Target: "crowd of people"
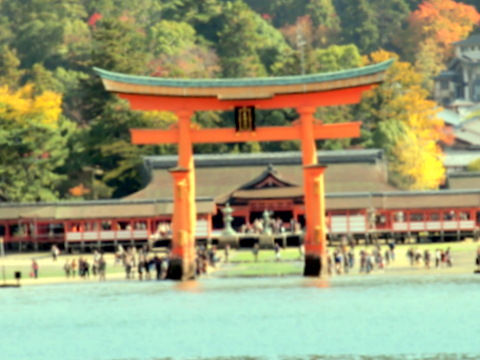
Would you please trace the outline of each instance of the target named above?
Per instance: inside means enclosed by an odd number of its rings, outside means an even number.
[[[422,266],[427,269],[433,268],[452,267],[453,263],[450,247],[445,250],[438,248],[432,253],[430,249],[421,249],[417,247],[410,247],[406,253],[409,265],[418,267]],[[383,252],[379,245],[375,246],[371,249],[361,249],[359,253],[359,272],[367,274],[375,270],[383,270],[387,266],[394,262],[396,257],[395,248],[395,243],[391,241],[387,243],[387,247]],[[335,248],[332,253],[328,250],[327,255],[327,263],[328,275],[349,273],[354,268],[355,262],[355,247],[352,245],[343,245]],[[476,259],[476,263],[480,268],[480,247]]]
[[[218,253],[217,246],[213,245],[209,247],[203,246],[205,245],[201,245],[196,248],[196,274],[201,275],[207,273],[209,267],[214,268],[218,265],[216,264],[221,261],[221,257]],[[229,261],[230,245],[226,244],[224,248],[224,255],[223,259],[226,263]]]
[[[395,261],[395,243],[390,241],[386,250],[382,253],[382,248],[378,245],[371,249],[362,249],[359,253],[359,272],[368,274],[375,270],[381,270]],[[345,242],[341,245],[336,247],[333,252],[327,251],[327,271],[329,275],[338,274],[336,275],[346,274],[354,270],[355,262],[355,247],[352,243],[347,246]]]
[[[389,241],[383,251],[379,244],[370,248],[362,248],[358,253],[358,260],[356,259],[355,244],[345,242],[331,250],[327,250],[327,271],[329,275],[349,274],[353,270],[357,261],[360,273],[368,274],[375,270],[382,270],[396,260],[395,250],[396,246],[394,241]],[[160,280],[166,279],[169,265],[169,255],[159,256],[159,254],[150,252],[147,246],[137,249],[134,245],[126,250],[120,245],[114,255],[114,266],[123,266],[125,270],[125,279],[149,280],[154,279]],[[91,261],[85,256],[65,259],[63,269],[67,279],[78,276],[83,279],[87,279],[91,277],[98,277],[100,281],[105,281],[107,264],[104,254],[94,249]],[[450,247],[445,250],[438,248],[433,251],[412,246],[407,249],[406,256],[411,266],[430,268],[453,267],[453,262]],[[226,244],[223,249],[223,257],[218,254],[217,245],[207,246],[201,245],[196,248],[196,272],[198,276],[207,273],[209,267],[215,268],[219,261],[229,262],[230,245]],[[30,278],[38,278],[39,266],[36,260],[32,258]],[[274,261],[280,261],[282,247],[277,243],[273,243]],[[259,244],[255,243],[252,249],[254,262],[258,261],[260,249]],[[51,250],[52,260],[56,262],[60,253],[58,247],[54,245]],[[476,267],[480,270],[480,247],[478,247],[475,258]],[[300,257],[304,256],[304,247],[300,245]]]
[[[120,264],[124,266],[126,279],[150,280],[152,279],[152,273],[155,273],[153,277],[157,280],[161,280],[166,278],[169,264],[168,256],[161,257],[157,254],[152,254],[146,245],[138,250],[135,246],[130,247],[126,250],[120,245],[115,255],[115,265]]]
[[[87,258],[82,256],[77,259],[66,259],[63,268],[65,275],[67,279],[71,277],[74,278],[76,277],[77,273],[80,278],[85,279],[90,278],[90,276],[98,276],[100,281],[106,281],[106,261],[104,255],[95,250],[93,256],[92,263],[91,265]]]
[[[290,220],[290,222],[286,223],[280,218],[273,219],[268,216],[263,217],[265,218],[258,218],[253,221],[253,223],[243,224],[239,230],[241,234],[282,234],[287,232],[298,233],[302,231],[301,224],[293,219]]]
[[[407,252],[407,256],[409,260],[411,266],[418,266],[423,264],[426,268],[430,268],[435,262],[435,268],[442,267],[452,267],[453,264],[451,254],[450,247],[445,250],[439,249],[437,248],[433,254],[431,254],[430,250],[426,249],[422,252],[419,248],[410,247]]]

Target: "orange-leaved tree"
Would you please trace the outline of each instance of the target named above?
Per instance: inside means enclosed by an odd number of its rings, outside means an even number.
[[[473,29],[480,21],[480,14],[476,11],[475,7],[451,0],[427,0],[420,4],[417,10],[411,13],[408,22],[407,32],[398,38],[398,45],[404,50],[407,55],[408,60],[415,64],[417,70],[430,77],[439,73],[443,68],[445,63],[452,55],[452,43],[466,38]]]
[[[416,71],[411,64],[397,60],[386,73],[386,80],[382,85],[367,94],[360,107],[364,121],[365,134],[364,132],[365,145],[372,147],[380,147],[384,149],[387,155],[391,181],[399,188],[417,190],[436,189],[443,183],[445,172],[443,165],[443,154],[439,145],[439,141],[446,141],[443,122],[437,115],[441,110],[436,103],[428,99],[429,93],[422,85],[424,77]],[[378,51],[366,58],[367,63],[376,63],[397,56],[393,53]]]

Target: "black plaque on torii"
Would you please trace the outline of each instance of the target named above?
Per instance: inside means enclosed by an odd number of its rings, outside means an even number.
[[[255,106],[244,106],[242,107],[235,107],[235,121],[236,131],[239,132],[251,131],[255,131]]]

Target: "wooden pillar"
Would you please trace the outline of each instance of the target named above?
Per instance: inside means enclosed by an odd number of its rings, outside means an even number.
[[[305,261],[304,276],[319,276],[322,268],[322,251],[325,252],[325,221],[324,214],[325,210],[324,201],[323,174],[325,168],[316,166],[317,160],[316,147],[314,133],[314,114],[317,108],[305,106],[296,109],[300,116],[302,152],[302,163],[304,167],[304,195],[305,217],[306,224],[304,240],[305,250]]]
[[[302,155],[302,163],[304,167],[315,165],[317,163],[316,146],[313,131],[313,115],[315,111],[315,107],[303,107],[296,109],[300,116],[301,135]],[[310,242],[313,232],[312,225],[309,218],[312,211],[312,199],[308,195],[310,186],[308,177],[304,171],[303,187],[304,185],[304,200],[305,216],[306,228],[304,240],[304,243]]]
[[[191,237],[188,229],[190,219],[188,215],[189,210],[190,192],[188,180],[189,178],[189,170],[182,168],[175,168],[170,171],[174,180],[174,210],[172,224],[172,249],[169,261],[169,266],[167,278],[175,280],[183,280],[192,279],[195,275],[195,267],[194,250]]]
[[[191,134],[191,119],[193,112],[188,110],[175,112],[178,118],[179,141],[178,146],[178,168],[188,169],[187,184],[189,191],[188,209],[186,211],[186,216],[188,216],[188,220],[186,224],[186,230],[193,239],[192,245],[194,246],[194,242],[196,227],[196,218],[197,220],[195,197],[195,174]]]
[[[327,167],[315,165],[304,168],[304,175],[307,185],[305,197],[311,200],[305,237],[305,261],[304,276],[319,276],[322,272],[322,268],[325,269],[326,262],[326,230],[325,213],[324,190],[324,172]]]
[[[316,110],[316,107],[301,107],[296,109],[300,116],[301,135],[302,153],[302,162],[303,166],[308,166],[312,165],[317,164],[317,160],[316,147],[314,133],[314,120],[313,116]]]
[[[183,201],[182,206],[183,219],[184,223],[181,232],[182,235],[176,238],[184,242],[183,259],[183,280],[187,279],[191,279],[195,277],[195,235],[197,219],[197,211],[195,201],[195,168],[193,160],[193,150],[191,134],[191,119],[194,113],[190,110],[183,110],[175,112],[178,118],[178,130],[179,134],[178,151],[178,167],[187,170],[185,179],[186,183],[186,197]],[[175,236],[172,241],[175,242]]]

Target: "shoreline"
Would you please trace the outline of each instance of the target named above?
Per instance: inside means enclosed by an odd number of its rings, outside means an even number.
[[[207,279],[262,278],[295,277],[309,279],[333,279],[343,277],[365,277],[370,278],[388,276],[417,277],[435,275],[443,276],[480,275],[480,270],[474,265],[474,259],[479,243],[464,242],[456,243],[400,245],[396,246],[396,259],[382,269],[377,269],[367,274],[359,272],[358,261],[360,257],[356,256],[356,264],[348,273],[308,278],[303,276],[303,262],[298,256],[298,248],[289,248],[282,250],[282,261],[274,261],[275,257],[273,250],[261,250],[258,262],[253,262],[253,256],[250,250],[232,250],[228,262],[221,261],[217,263],[216,267],[208,267],[208,271],[196,279]],[[0,260],[0,284],[4,284],[2,270],[5,269],[7,274],[6,284],[16,284],[17,282],[13,277],[13,272],[22,271],[20,286],[35,286],[61,284],[94,283],[109,282],[144,282],[171,281],[169,280],[156,280],[155,271],[151,272],[151,280],[139,280],[137,273],[133,279],[127,279],[123,265],[115,263],[114,255],[110,253],[105,254],[107,264],[106,281],[99,281],[98,275],[84,279],[78,276],[66,278],[63,268],[64,262],[83,257],[90,261],[92,254],[62,254],[55,262],[47,251],[40,253],[24,253],[8,254]],[[437,268],[432,260],[431,268],[426,268],[423,263],[411,266],[405,254],[407,249],[415,246],[418,250],[441,248],[452,248],[453,266],[448,268],[445,264]],[[40,266],[38,279],[29,277],[32,259],[36,260]],[[367,248],[362,246],[357,246],[356,251]]]
[[[309,280],[323,280],[346,279],[370,279],[390,277],[398,277],[415,279],[416,278],[436,276],[473,276],[477,275],[480,281],[480,271],[473,269],[469,272],[461,271],[435,271],[435,269],[417,271],[413,270],[400,271],[396,270],[390,271],[375,271],[368,274],[355,272],[339,275],[333,275],[321,277],[305,277],[301,274],[293,274],[289,273],[281,274],[259,274],[255,275],[251,274],[237,275],[215,275],[211,273],[191,281],[196,281],[216,279],[244,279],[261,278],[265,279],[284,278],[295,278]],[[69,279],[54,277],[49,277],[33,279],[25,279],[20,281],[20,287],[9,285],[17,285],[11,281],[7,281],[8,286],[2,288],[9,288],[34,287],[47,285],[58,285],[106,283],[149,283],[164,282],[177,283],[176,281],[170,280],[159,280],[155,279],[145,280],[140,280],[137,278],[127,280],[123,274],[113,274],[104,281],[92,277],[85,279],[77,277],[74,279]]]
[[[229,275],[228,272],[221,274],[222,266],[194,280],[230,279],[275,278],[295,277],[300,279],[315,280],[351,279],[356,278],[371,279],[388,277],[417,278],[435,276],[454,276],[477,275],[480,281],[480,271],[472,267],[470,270],[461,268],[433,268],[427,269],[415,267],[409,268],[389,268],[382,270],[375,270],[368,274],[364,273],[360,273],[356,270],[343,274],[337,274],[318,277],[304,277],[302,273],[297,274],[293,273],[265,274],[241,274]],[[144,283],[167,282],[176,282],[171,280],[158,280],[153,277],[148,280],[144,279],[139,281],[138,277],[130,279],[126,279],[124,273],[120,273],[108,274],[105,281],[100,281],[98,276],[91,276],[85,279],[78,276],[74,278],[56,277],[50,277],[28,278],[20,280],[20,287],[33,287],[45,285],[56,285],[107,283]],[[9,280],[6,285],[16,285],[14,280]]]

